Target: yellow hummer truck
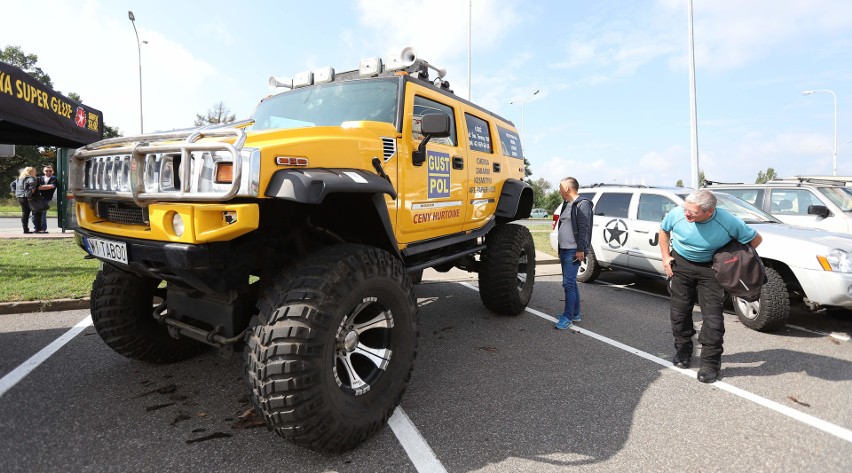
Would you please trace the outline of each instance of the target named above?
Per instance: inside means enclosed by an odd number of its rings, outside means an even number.
[[[156,363],[178,362],[212,345],[225,357],[241,350],[251,399],[270,429],[299,445],[319,451],[350,450],[381,428],[399,403],[411,375],[417,345],[418,325],[414,287],[427,267],[446,272],[455,267],[478,273],[480,299],[496,314],[520,315],[532,296],[535,272],[535,250],[529,230],[511,222],[528,217],[534,200],[531,187],[523,181],[525,166],[518,134],[512,123],[452,93],[442,71],[407,48],[399,57],[362,59],[357,70],[337,73],[331,68],[302,72],[289,79],[271,78],[269,84],[287,89],[262,100],[249,120],[227,125],[104,140],[78,149],[70,159],[69,190],[76,200],[78,245],[102,263],[91,290],[91,314],[96,331],[113,350],[132,359]]]

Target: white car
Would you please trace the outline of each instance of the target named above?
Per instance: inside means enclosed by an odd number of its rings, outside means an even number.
[[[759,301],[750,303],[732,296],[733,307],[743,324],[756,330],[771,331],[783,327],[788,319],[791,304],[802,303],[812,311],[822,307],[852,309],[852,235],[786,225],[770,215],[732,196],[719,192],[714,192],[718,199],[718,204],[743,219],[763,236],[763,241],[757,250],[766,267],[768,281],[765,285]],[[614,186],[580,188],[580,194],[591,199],[594,205],[594,218],[591,253],[579,269],[578,282],[592,282],[605,269],[620,269],[647,276],[665,278],[658,241],[659,224],[668,211],[682,204],[692,189]],[[557,249],[556,222],[562,205],[554,213],[554,229],[550,235],[552,248]]]
[[[549,216],[549,212],[545,209],[541,208],[533,208],[530,214],[530,218],[546,218]]]
[[[762,184],[712,184],[708,189],[733,195],[771,214],[783,222],[789,224],[823,229],[829,231],[852,234],[852,188],[845,185],[848,181],[841,177],[802,176],[795,178],[776,179]]]

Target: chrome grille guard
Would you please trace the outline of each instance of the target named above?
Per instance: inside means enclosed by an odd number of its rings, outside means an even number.
[[[245,130],[231,126],[227,128],[221,128],[159,133],[107,139],[80,148],[70,157],[69,190],[79,200],[90,198],[112,198],[131,199],[142,208],[157,201],[227,201],[239,192],[242,181],[243,159],[240,152],[246,139]],[[193,152],[211,152],[222,151],[231,154],[233,166],[232,183],[223,191],[200,191],[203,154],[193,156]],[[169,153],[180,154],[180,163],[176,172],[180,178],[180,188],[165,191],[161,187],[161,171],[167,160],[163,159]],[[201,138],[234,137],[234,143],[222,142],[197,143]],[[174,143],[150,144],[150,142],[175,141]],[[151,174],[152,164],[156,168],[156,176]]]

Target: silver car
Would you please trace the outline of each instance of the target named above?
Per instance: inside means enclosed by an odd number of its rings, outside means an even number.
[[[783,327],[789,316],[791,304],[802,304],[809,309],[830,308],[852,309],[852,236],[816,229],[790,226],[747,203],[727,194],[716,192],[719,206],[724,207],[753,227],[764,237],[758,251],[766,267],[768,281],[764,287],[759,301],[750,303],[732,296],[734,309],[743,324],[756,330],[771,331]],[[580,189],[580,194],[593,200],[595,214],[592,238],[592,252],[580,267],[577,279],[582,282],[592,282],[603,270],[620,269],[647,276],[665,278],[658,241],[659,224],[668,211],[682,204],[692,189],[606,186]],[[557,248],[557,236],[555,228],[550,237],[552,248]]]

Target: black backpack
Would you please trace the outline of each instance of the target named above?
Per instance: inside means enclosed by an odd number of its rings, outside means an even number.
[[[716,251],[714,255],[712,267],[716,274],[716,279],[722,288],[731,295],[739,297],[750,302],[759,301],[762,286],[766,281],[765,268],[759,256],[753,247],[732,239],[728,244]]]

